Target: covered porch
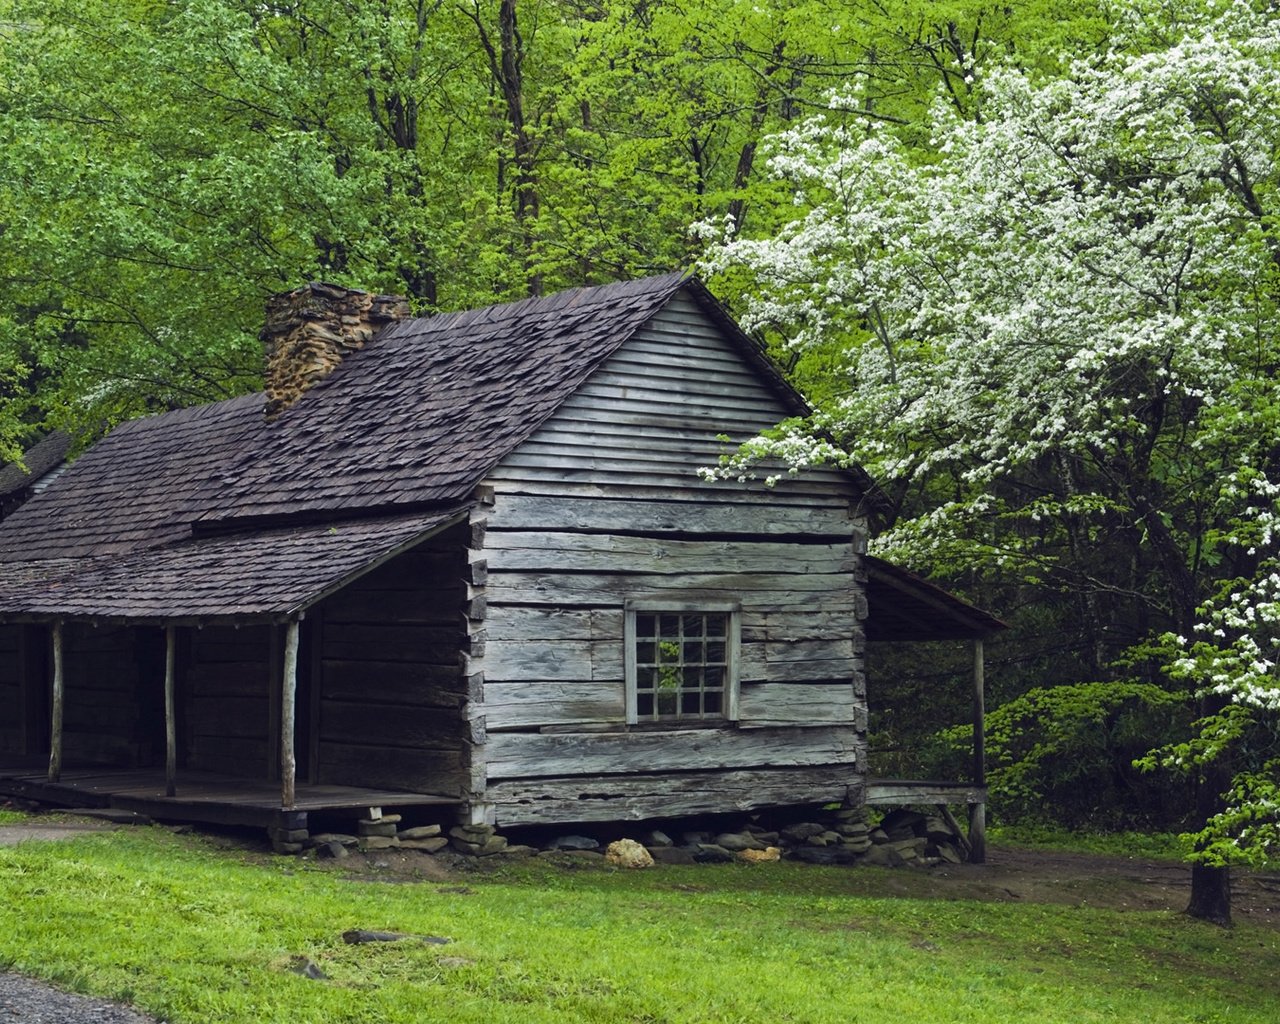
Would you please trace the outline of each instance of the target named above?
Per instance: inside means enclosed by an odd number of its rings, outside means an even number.
[[[7,698],[0,707],[0,794],[71,806],[134,811],[160,820],[265,827],[278,843],[293,844],[316,813],[365,817],[383,807],[455,808],[463,804],[469,778],[465,679],[462,674],[466,509],[198,539],[174,547],[73,567],[34,563],[12,609],[0,608],[0,689]]]
[[[933,806],[963,840],[970,863],[984,863],[987,793],[985,763],[985,640],[1009,627],[1004,622],[914,574],[873,556],[866,556],[868,580],[867,589],[870,612],[865,625],[869,643],[902,641],[915,642],[945,640],[970,642],[972,649],[971,701],[973,732],[972,768],[969,780],[926,780],[867,777],[863,802],[873,806]],[[953,805],[962,808],[968,819],[967,838],[952,812]]]
[[[364,787],[303,783],[296,785],[291,807],[284,807],[278,784],[208,772],[182,772],[181,787],[171,794],[165,770],[152,768],[111,768],[100,765],[64,766],[57,781],[49,781],[47,767],[25,759],[0,758],[0,794],[70,808],[120,810],[167,822],[262,827],[275,839],[278,832],[306,831],[313,816],[354,817],[377,816],[382,809],[419,809],[425,811],[457,808],[462,803],[457,797]]]

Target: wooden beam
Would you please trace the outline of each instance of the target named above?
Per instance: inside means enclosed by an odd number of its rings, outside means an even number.
[[[61,777],[62,756],[64,694],[65,687],[63,665],[63,622],[57,619],[52,626],[53,666],[50,739],[50,756],[48,770],[48,781],[53,783],[59,782]]]
[[[176,628],[171,625],[165,627],[166,645],[164,692],[166,749],[165,771],[166,787],[166,796],[171,797],[176,796],[176,715],[175,698]]]
[[[968,839],[949,807],[945,804],[936,804],[936,808],[944,821],[954,834],[963,854],[967,857],[971,855],[972,848]]]
[[[280,721],[281,807],[286,810],[292,809],[295,801],[296,768],[295,745],[295,729],[298,649],[299,645],[299,621],[295,617],[287,623],[282,677]]]
[[[973,763],[974,785],[985,788],[985,680],[984,647],[982,639],[974,639],[973,711]],[[970,827],[970,863],[985,863],[985,803],[971,804],[969,815]]]

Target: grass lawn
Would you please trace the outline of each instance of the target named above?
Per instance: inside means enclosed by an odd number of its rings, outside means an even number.
[[[900,1022],[1143,1022],[1273,1022],[1280,1018],[1280,931],[1247,923],[1227,932],[1168,913],[1032,903],[986,902],[940,896],[925,872],[813,867],[798,864],[726,865],[620,872],[529,863],[469,874],[455,882],[361,881],[290,858],[262,858],[214,849],[206,840],[154,828],[91,835],[70,841],[0,848],[0,965],[77,990],[122,1000],[172,1022],[521,1022]],[[412,942],[347,946],[340,933],[356,927],[449,937],[448,946]],[[290,971],[297,957],[309,957],[329,978],[313,981]]]

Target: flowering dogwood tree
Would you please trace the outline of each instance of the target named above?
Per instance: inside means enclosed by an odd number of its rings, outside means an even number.
[[[769,240],[725,239],[710,250],[705,265],[731,283],[750,279],[743,320],[773,333],[825,374],[816,420],[789,424],[751,443],[720,473],[740,475],[765,456],[793,463],[856,459],[897,494],[928,492],[930,507],[899,519],[880,541],[893,555],[925,569],[992,564],[1033,583],[1077,588],[1136,610],[1121,648],[1143,640],[1200,699],[1203,734],[1151,759],[1198,773],[1205,793],[1190,912],[1210,919],[1228,916],[1225,862],[1277,841],[1276,761],[1256,757],[1242,773],[1241,752],[1274,735],[1280,607],[1280,540],[1274,503],[1280,483],[1280,221],[1280,19],[1246,0],[1146,1],[1117,8],[1115,45],[1104,59],[1072,62],[1055,78],[1039,82],[1013,68],[991,71],[976,86],[983,96],[981,121],[964,119],[943,102],[934,111],[930,154],[912,151],[888,130],[860,119],[857,83],[833,96],[830,111],[774,138],[769,168],[795,189],[797,218]]]

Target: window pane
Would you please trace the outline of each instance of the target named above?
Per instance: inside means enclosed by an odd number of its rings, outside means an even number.
[[[724,692],[728,682],[730,614],[722,613],[659,612],[634,613],[635,641],[631,654],[635,672],[634,712],[636,719],[645,721],[722,718],[729,701]]]

